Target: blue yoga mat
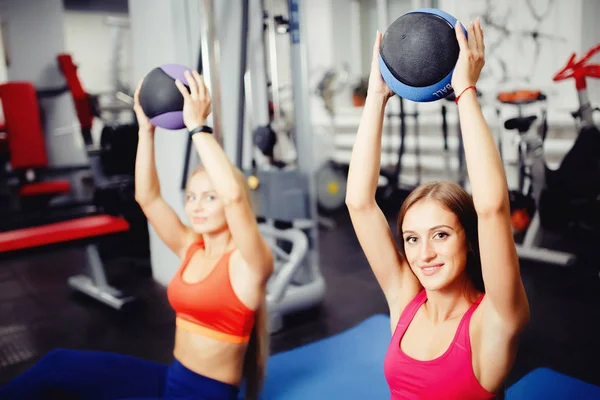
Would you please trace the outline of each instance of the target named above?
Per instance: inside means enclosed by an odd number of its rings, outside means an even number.
[[[391,337],[389,316],[384,315],[375,315],[343,333],[288,351],[271,356],[268,363],[266,380],[262,400],[346,399],[375,400],[390,398],[390,394],[383,372],[384,359]],[[552,400],[575,399],[579,400],[600,399],[600,387],[576,379],[547,368],[539,368],[527,374],[506,391],[506,400],[528,400],[537,399]]]
[[[581,381],[548,368],[539,368],[530,372],[509,388],[506,392],[506,400],[526,400],[533,399],[556,400],[570,399],[585,400],[600,399],[600,387]]]
[[[285,352],[274,355],[269,360],[263,396],[263,400],[283,399],[287,400],[326,399],[390,399],[390,393],[383,372],[383,362],[391,337],[389,316],[375,314],[358,325],[337,335]]]

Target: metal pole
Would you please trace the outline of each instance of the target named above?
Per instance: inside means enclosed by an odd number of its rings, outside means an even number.
[[[214,136],[219,143],[223,145],[221,118],[221,104],[220,81],[220,75],[219,71],[220,57],[219,44],[215,30],[214,15],[214,4],[213,0],[202,0],[201,17],[201,47],[203,71],[205,77],[207,77],[206,82],[211,94],[212,102],[212,122],[214,130]]]
[[[305,174],[308,180],[308,197],[310,217],[313,223],[309,229],[312,264],[314,269],[318,268],[319,262],[318,217],[316,198],[315,165],[313,154],[314,141],[309,102],[308,62],[308,54],[306,44],[307,33],[305,8],[307,3],[302,0],[289,0],[289,32],[291,44],[290,48],[295,118],[295,132],[294,137],[298,155],[298,166],[301,172]]]
[[[238,116],[238,133],[236,153],[236,164],[241,170],[243,167],[244,133],[245,132],[244,125],[246,94],[246,84],[245,79],[248,71],[247,60],[248,27],[249,11],[249,0],[242,0],[242,18],[241,41],[241,49],[240,66],[239,83]]]
[[[272,0],[266,0],[267,22],[268,45],[268,49],[270,68],[270,76],[272,99],[274,111],[274,116],[275,128],[276,130],[280,128],[281,117],[280,98],[280,89],[278,71],[277,54],[275,14]]]

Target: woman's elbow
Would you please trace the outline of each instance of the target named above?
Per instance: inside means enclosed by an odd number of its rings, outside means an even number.
[[[508,196],[504,197],[499,197],[496,199],[491,199],[484,201],[478,201],[474,198],[474,204],[477,215],[481,218],[506,213],[510,213],[510,204],[508,200]]]
[[[221,196],[224,204],[237,204],[245,200],[244,189],[237,183],[233,183],[226,188]]]
[[[345,199],[345,203],[348,209],[353,210],[351,209],[358,210],[366,208],[371,206],[376,203],[375,198],[366,196],[362,193],[357,193],[347,192]]]

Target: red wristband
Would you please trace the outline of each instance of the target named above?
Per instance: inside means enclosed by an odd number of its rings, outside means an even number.
[[[458,103],[460,98],[466,91],[470,89],[475,89],[476,91],[476,87],[473,85],[466,87],[457,97],[456,95],[455,101],[457,105]]]

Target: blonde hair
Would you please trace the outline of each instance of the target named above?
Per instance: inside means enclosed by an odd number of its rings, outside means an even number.
[[[262,389],[266,373],[266,366],[269,354],[269,343],[270,337],[268,329],[267,311],[266,304],[266,297],[263,296],[262,301],[255,314],[255,321],[244,359],[243,370],[243,376],[245,383],[245,400],[257,400]],[[233,166],[235,177],[242,190],[244,198],[252,208],[250,189],[244,174],[238,167]],[[204,166],[198,166],[191,173],[188,180],[188,187],[190,181],[193,176],[205,170]]]

